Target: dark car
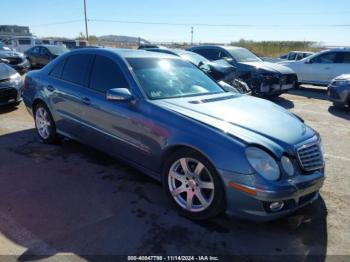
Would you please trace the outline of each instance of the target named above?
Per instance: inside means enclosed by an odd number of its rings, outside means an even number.
[[[236,71],[235,67],[231,65],[224,60],[210,61],[204,57],[198,54],[193,52],[180,49],[158,48],[145,48],[144,50],[162,53],[171,54],[179,57],[190,62],[209,75],[218,82],[222,81],[234,87],[241,93],[250,93],[250,89],[246,83],[237,79],[236,78]]]
[[[42,67],[44,66],[54,59],[60,55],[65,53],[69,51],[70,50],[63,46],[49,45],[38,45],[28,49],[25,53],[25,55],[30,63],[31,67],[33,68],[38,67]]]
[[[7,64],[14,69],[20,73],[24,73],[29,69],[30,65],[24,54],[13,50],[7,47],[0,45],[0,58],[2,62]]]
[[[75,50],[61,56],[42,69],[29,72],[26,76],[26,86],[23,93],[23,100],[29,112],[33,114],[38,135],[46,143],[53,143],[59,134],[88,144],[126,162],[163,183],[168,197],[181,213],[193,219],[210,218],[224,211],[228,214],[261,221],[271,220],[291,213],[317,199],[324,180],[324,160],[320,135],[287,110],[269,101],[254,97],[225,91],[219,84],[191,63],[173,55],[136,50],[94,48]]]
[[[142,49],[155,48],[164,48],[164,47],[159,45],[148,43],[143,43],[145,44],[140,44],[138,48],[138,49]]]
[[[187,50],[200,54],[211,61],[224,59],[232,65],[236,67],[237,73],[237,77],[246,82],[252,91],[254,95],[263,96],[277,96],[290,89],[296,86],[297,82],[297,76],[294,71],[284,66],[275,63],[265,62],[253,53],[246,49],[245,48],[230,46],[202,45],[204,46],[195,46]]]
[[[343,74],[333,79],[328,87],[327,94],[330,101],[332,101],[335,106],[340,107],[346,107],[350,110],[350,74]]]
[[[0,106],[10,105],[14,105],[14,106],[18,105],[21,101],[22,100],[21,95],[23,83],[23,81],[21,77],[18,72],[17,72],[12,68],[6,64],[1,62],[1,58],[0,60]]]

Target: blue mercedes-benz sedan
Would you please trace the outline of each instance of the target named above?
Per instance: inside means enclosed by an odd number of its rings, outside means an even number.
[[[236,93],[224,91],[214,80],[190,63],[171,55],[137,50],[103,49],[83,49],[66,53],[50,63],[41,70],[28,73],[25,80],[23,99],[28,110],[34,117],[38,135],[43,142],[51,143],[62,135],[90,145],[126,162],[162,182],[169,198],[182,214],[194,219],[207,219],[224,211],[228,214],[258,221],[266,221],[286,215],[316,200],[324,180],[324,161],[320,135],[288,111],[268,101]]]

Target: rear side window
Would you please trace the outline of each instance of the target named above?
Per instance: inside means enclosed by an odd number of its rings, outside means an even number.
[[[210,60],[219,60],[220,58],[220,50],[219,50],[215,48],[209,48],[205,49],[197,49],[193,51],[201,55]]]
[[[350,64],[350,52],[340,52],[342,53],[338,53],[338,59],[340,63],[343,63]]]
[[[96,56],[95,59],[91,74],[90,84],[90,88],[105,94],[107,90],[115,88],[128,88],[128,84],[119,66],[112,60],[106,57],[102,56]]]
[[[33,48],[32,47],[31,52],[35,54],[39,54],[40,50],[40,47],[37,46]]]
[[[86,81],[85,82],[86,78],[90,61],[91,61],[92,55],[84,54],[80,54],[76,55],[73,55],[67,58],[67,60],[65,64],[62,76],[62,79],[69,82],[80,85],[85,85]]]
[[[49,75],[56,78],[61,78],[62,72],[64,67],[65,61],[65,59],[62,59],[61,61],[56,64],[56,65],[52,70]]]

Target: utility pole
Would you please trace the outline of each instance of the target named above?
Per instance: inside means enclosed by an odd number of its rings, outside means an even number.
[[[85,22],[86,35],[86,39],[88,42],[89,38],[88,31],[88,26],[87,21],[88,23],[87,19],[86,4],[86,0],[84,0],[84,8]]]
[[[192,25],[191,30],[191,45],[193,45],[193,38],[194,28]]]

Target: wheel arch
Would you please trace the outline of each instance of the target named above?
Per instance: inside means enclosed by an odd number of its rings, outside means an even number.
[[[35,109],[37,105],[41,103],[45,105],[46,106],[47,106],[44,100],[40,98],[35,98],[33,101],[32,106],[33,114],[35,113]]]

